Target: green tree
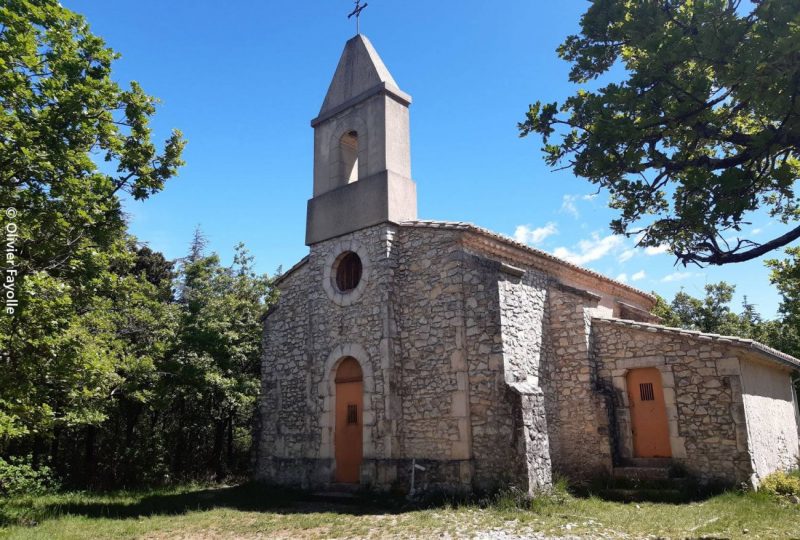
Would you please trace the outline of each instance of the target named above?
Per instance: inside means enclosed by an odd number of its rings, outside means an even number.
[[[765,263],[772,269],[770,279],[777,288],[782,298],[780,309],[782,319],[773,332],[773,346],[800,358],[800,247],[786,249],[789,258],[782,260],[771,259]]]
[[[732,299],[735,288],[724,282],[709,284],[705,286],[706,296],[702,299],[695,298],[682,291],[678,292],[672,302],[672,309],[677,315],[683,326],[710,333],[722,333],[724,328],[733,329],[736,325],[737,317],[731,310],[729,305]]]
[[[654,291],[650,293],[656,298],[656,304],[650,312],[657,317],[662,325],[670,327],[684,327],[683,321],[680,318],[673,310],[671,304],[664,298]]]
[[[535,102],[519,127],[522,136],[537,132],[543,140],[547,164],[568,169],[611,193],[611,206],[620,212],[610,226],[616,234],[642,234],[639,246],[667,245],[680,262],[719,265],[753,259],[800,238],[798,196],[795,190],[800,170],[800,0],[764,0],[748,4],[749,11],[737,0],[594,0],[580,21],[581,34],[569,36],[557,50],[560,57],[572,63],[569,80],[582,85],[609,73],[618,65],[625,69],[622,78],[592,91],[583,88],[560,104]],[[756,209],[764,209],[791,229],[760,244],[741,232]]]
[[[780,310],[787,322],[800,326],[800,247],[786,249],[789,258],[782,260],[771,259],[765,262],[772,270],[770,280],[777,288],[782,297]]]
[[[0,225],[17,227],[15,292],[20,304],[0,318],[0,349],[3,353],[0,375],[0,453],[32,451],[35,457],[59,454],[59,441],[86,436],[87,463],[91,463],[93,430],[107,421],[113,400],[127,392],[132,374],[149,370],[164,345],[158,342],[169,322],[160,312],[166,293],[134,271],[137,255],[127,236],[119,197],[123,192],[140,201],[161,190],[180,165],[184,143],[179,132],[173,132],[160,151],[152,141],[149,123],[157,102],[133,82],[126,91],[111,79],[111,66],[118,55],[91,33],[85,20],[53,0],[10,0],[0,3],[0,207]]]
[[[120,407],[137,408],[152,398],[156,367],[164,358],[171,344],[177,321],[173,306],[163,300],[163,291],[135,269],[141,256],[132,239],[114,244],[111,249],[95,255],[102,268],[91,271],[92,278],[82,283],[71,284],[42,272],[31,273],[24,289],[29,307],[12,318],[3,318],[1,329],[10,321],[18,325],[16,331],[0,334],[3,348],[12,352],[0,373],[0,409],[6,425],[0,436],[0,452],[33,453],[36,459],[50,458],[66,478],[78,476],[88,483],[98,477],[98,433]],[[79,453],[73,448],[78,442],[82,445]]]
[[[154,114],[156,99],[147,95],[135,81],[126,91],[111,79],[112,62],[120,56],[105,45],[102,39],[92,34],[84,18],[66,9],[54,0],[8,0],[0,8],[0,186],[0,199],[3,205],[16,207],[21,238],[22,271],[43,271],[72,276],[83,268],[72,268],[71,261],[91,258],[91,250],[106,247],[117,239],[124,226],[118,193],[126,192],[139,201],[163,189],[164,182],[176,174],[184,142],[177,130],[168,138],[161,154],[151,139],[150,117]],[[97,161],[107,162],[101,169]]]
[[[657,301],[652,313],[660,318],[663,325],[689,329],[709,333],[729,335],[758,340],[766,343],[770,342],[770,329],[774,322],[764,322],[756,307],[744,298],[741,313],[737,314],[730,307],[735,287],[725,282],[705,285],[705,295],[702,299],[694,297],[682,290],[678,292],[670,303],[656,294]]]
[[[261,319],[269,305],[274,301],[274,291],[267,276],[255,274],[252,265],[252,258],[242,244],[237,245],[233,265],[226,267],[221,265],[217,254],[204,255],[205,240],[199,230],[195,235],[189,254],[180,267],[177,303],[180,310],[179,328],[175,348],[163,368],[171,377],[163,379],[164,393],[170,395],[168,431],[171,435],[172,474],[179,477],[192,477],[212,471],[218,480],[233,471],[241,472],[248,464],[256,400],[259,391],[262,326]]]

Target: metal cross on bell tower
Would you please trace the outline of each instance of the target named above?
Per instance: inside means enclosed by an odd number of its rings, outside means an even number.
[[[355,0],[355,7],[353,11],[347,16],[349,19],[355,16],[356,22],[357,35],[360,34],[360,20],[359,20],[361,12],[364,9],[368,6],[368,4],[360,5],[360,0]]]

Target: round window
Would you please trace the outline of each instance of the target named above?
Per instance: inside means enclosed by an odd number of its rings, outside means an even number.
[[[358,255],[354,252],[348,251],[339,256],[335,264],[335,283],[340,292],[347,292],[356,288],[361,280],[362,274],[362,262]]]

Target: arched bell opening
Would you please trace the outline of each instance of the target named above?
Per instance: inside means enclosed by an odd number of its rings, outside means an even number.
[[[342,185],[348,184],[359,180],[359,166],[358,159],[359,145],[358,132],[351,130],[342,135],[339,142],[339,162],[340,166],[339,177]]]

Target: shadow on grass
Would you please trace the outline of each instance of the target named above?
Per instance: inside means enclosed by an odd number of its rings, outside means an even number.
[[[607,477],[597,478],[589,484],[581,486],[573,486],[570,490],[576,497],[594,497],[611,502],[647,502],[679,505],[707,500],[732,490],[730,483],[720,481],[701,484],[696,479],[689,477],[673,477],[657,480],[637,480]]]
[[[686,491],[676,497],[664,499],[661,493],[639,489],[632,498],[609,495],[608,484],[596,483],[584,490],[567,490],[565,486],[557,487],[552,494],[530,499],[523,492],[512,490],[482,496],[474,495],[435,494],[421,500],[411,502],[401,497],[366,492],[356,493],[350,498],[341,499],[253,482],[234,486],[224,486],[184,491],[163,489],[149,492],[77,493],[25,498],[0,502],[0,526],[32,526],[67,515],[99,519],[132,519],[159,516],[175,516],[194,512],[221,509],[289,515],[295,514],[337,513],[355,516],[366,515],[395,515],[424,509],[469,506],[510,510],[542,511],[567,504],[571,497],[585,498],[592,495],[608,501],[623,502],[646,501],[678,504],[705,499],[717,493]]]
[[[0,526],[23,525],[36,525],[44,521],[66,515],[81,516],[98,519],[125,519],[145,517],[179,515],[191,512],[225,508],[250,512],[265,512],[281,514],[304,514],[328,512],[353,515],[374,514],[393,514],[416,509],[402,499],[369,494],[356,494],[352,497],[340,501],[320,497],[308,492],[291,490],[253,482],[240,485],[215,487],[182,492],[162,492],[154,491],[149,495],[135,492],[66,494],[49,496],[44,504],[39,504],[34,497],[0,503]]]

